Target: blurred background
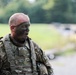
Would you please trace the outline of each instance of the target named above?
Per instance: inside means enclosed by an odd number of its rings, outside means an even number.
[[[21,12],[26,14],[30,17],[31,21],[30,31],[29,36],[30,37],[39,45],[48,57],[52,66],[54,70],[54,75],[76,75],[76,59],[75,61],[76,57],[76,0],[0,0],[0,37],[2,37],[9,33],[10,33],[10,31],[8,23],[9,17],[13,14],[17,12]]]

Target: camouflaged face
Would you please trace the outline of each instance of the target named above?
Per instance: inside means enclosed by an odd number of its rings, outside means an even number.
[[[24,22],[24,23],[19,24],[21,25],[16,26],[16,31],[15,31],[18,37],[19,36],[20,36],[27,32],[29,32],[29,28],[30,24],[28,22]]]

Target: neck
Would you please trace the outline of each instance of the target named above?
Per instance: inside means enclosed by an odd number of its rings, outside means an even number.
[[[10,37],[10,38],[14,45],[15,44],[17,46],[21,46],[19,47],[24,46],[25,42],[25,40],[23,41],[19,41],[17,38],[17,40],[11,36]]]

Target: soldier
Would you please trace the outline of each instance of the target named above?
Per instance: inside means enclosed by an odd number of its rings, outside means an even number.
[[[16,13],[12,15],[9,20],[9,24],[11,32],[11,33],[2,38],[0,42],[0,75],[51,75],[53,74],[53,70],[52,70],[51,66],[47,57],[43,52],[39,46],[28,37],[29,30],[30,24],[30,20],[28,16],[29,15],[27,15],[23,13]]]

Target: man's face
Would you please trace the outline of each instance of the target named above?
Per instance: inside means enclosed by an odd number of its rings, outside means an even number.
[[[29,28],[30,24],[29,22],[24,22],[20,24],[16,26],[15,25],[14,34],[15,39],[22,41],[24,41],[26,39],[29,32]]]

